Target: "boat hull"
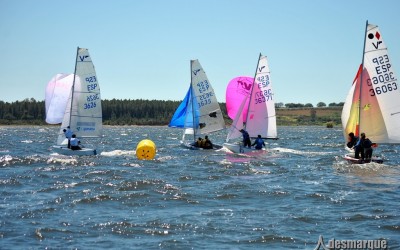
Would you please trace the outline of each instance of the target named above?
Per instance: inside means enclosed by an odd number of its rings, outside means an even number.
[[[265,148],[263,148],[259,150],[255,149],[256,148],[251,148],[245,147],[241,144],[235,143],[224,143],[223,146],[224,147],[230,151],[234,153],[245,153],[243,154],[254,152],[260,152],[265,151]]]
[[[213,144],[213,148],[212,149],[208,149],[202,148],[195,146],[193,142],[183,141],[180,142],[182,147],[187,148],[193,150],[218,150],[222,148],[222,146],[221,145]]]
[[[80,156],[91,155],[95,155],[97,154],[96,149],[84,148],[83,148],[80,150],[72,150],[70,149],[66,146],[54,145],[53,147],[53,151],[63,155],[71,155],[71,156],[75,155]]]
[[[354,157],[354,154],[346,154],[343,156],[343,160],[344,159],[351,163],[358,164],[368,163],[372,162],[375,163],[379,163],[379,164],[383,163],[383,159],[381,157],[377,156],[372,156],[371,160],[364,160],[358,159]]]

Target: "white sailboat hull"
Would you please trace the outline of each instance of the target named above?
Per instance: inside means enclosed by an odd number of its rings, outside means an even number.
[[[368,163],[372,162],[375,163],[383,163],[383,159],[381,157],[377,156],[372,156],[371,160],[368,161],[355,158],[354,155],[355,154],[345,154],[343,158],[344,159],[351,163],[357,164]]]
[[[87,148],[83,148],[80,150],[72,150],[65,145],[66,146],[60,145],[54,145],[52,150],[60,154],[65,155],[73,156],[74,155],[78,156],[95,155],[97,154],[96,149]]]
[[[376,163],[383,163],[383,158],[379,156],[372,156],[372,157],[371,161],[363,161],[359,159],[355,158],[355,153],[354,149],[348,148],[346,145],[345,148],[348,152],[343,156],[343,160],[344,159],[351,163],[357,163],[357,164],[373,162]]]
[[[230,151],[234,153],[245,153],[243,154],[254,152],[259,152],[266,151],[265,148],[263,148],[259,150],[255,149],[256,148],[251,148],[245,147],[240,143],[224,143],[223,146],[224,147]]]

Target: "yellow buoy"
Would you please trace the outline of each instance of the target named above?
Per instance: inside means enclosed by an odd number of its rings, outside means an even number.
[[[141,141],[140,141],[136,149],[136,155],[138,159],[143,160],[153,160],[156,154],[156,146],[154,142],[150,140],[146,139]]]

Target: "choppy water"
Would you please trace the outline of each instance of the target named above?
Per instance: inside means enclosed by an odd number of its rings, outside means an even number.
[[[269,154],[249,156],[232,155],[223,151],[193,151],[179,147],[180,130],[163,127],[106,127],[104,131],[105,137],[95,142],[100,155],[83,157],[69,157],[54,155],[50,149],[55,139],[58,127],[0,127],[0,189],[1,193],[0,212],[0,249],[35,249],[54,248],[102,249],[106,248],[125,249],[314,249],[321,234],[327,244],[329,239],[346,240],[386,239],[390,249],[400,249],[400,146],[380,145],[378,149],[388,161],[383,164],[348,165],[339,157],[344,154],[342,133],[339,128],[329,129],[322,127],[279,127],[280,140],[268,142]],[[143,139],[152,139],[158,147],[156,159],[152,161],[138,161],[134,153],[137,143]],[[223,142],[225,133],[210,136],[214,142]]]

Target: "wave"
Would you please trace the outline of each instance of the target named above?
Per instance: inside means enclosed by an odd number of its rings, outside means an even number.
[[[102,156],[112,157],[115,156],[132,155],[135,155],[136,153],[136,151],[134,150],[115,150],[111,151],[108,151],[110,152],[104,151],[99,154]]]

